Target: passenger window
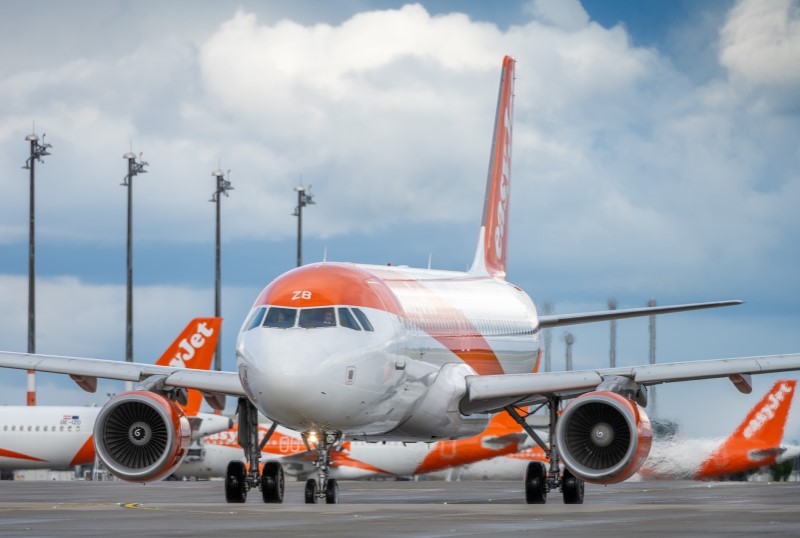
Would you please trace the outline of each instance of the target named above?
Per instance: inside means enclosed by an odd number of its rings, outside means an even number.
[[[353,316],[347,308],[339,308],[339,317],[341,326],[344,327],[355,330],[359,331],[362,329],[358,324]]]
[[[249,323],[246,330],[250,330],[260,325],[265,313],[266,309],[262,307],[253,313]]]
[[[300,311],[299,324],[300,328],[311,328],[337,326],[336,325],[335,313],[334,308],[328,307],[324,308],[314,308],[304,309]]]
[[[263,326],[277,328],[290,328],[294,326],[297,312],[296,309],[290,308],[271,307],[264,321]]]
[[[365,314],[358,308],[353,308],[353,312],[364,329],[365,330],[370,332],[374,332],[374,329],[372,325]]]

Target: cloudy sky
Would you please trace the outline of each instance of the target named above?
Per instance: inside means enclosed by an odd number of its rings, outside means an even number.
[[[235,188],[222,202],[224,369],[235,368],[234,335],[260,288],[295,264],[295,184],[311,185],[317,204],[306,209],[304,259],[388,263],[463,269],[471,261],[480,215],[501,60],[505,53],[517,58],[509,276],[539,303],[551,301],[559,313],[603,309],[612,295],[622,307],[738,298],[745,306],[658,318],[658,361],[800,352],[800,141],[800,4],[796,1],[653,1],[641,11],[624,2],[542,0],[489,3],[474,1],[282,1],[104,2],[3,2],[0,14],[0,167],[0,350],[26,350],[28,208],[27,135],[33,130],[54,147],[37,170],[37,352],[119,359],[124,357],[126,189],[120,186],[127,167],[121,155],[132,150],[150,164],[134,181],[135,354],[138,361],[153,361],[192,316],[214,313],[214,216],[212,171],[222,166]],[[778,376],[761,376],[751,397],[739,395],[726,380],[659,387],[658,415],[679,419],[691,435],[725,435]],[[39,403],[101,403],[119,384],[108,382],[90,396],[59,376],[38,375]],[[576,368],[608,362],[608,325],[574,327]],[[647,362],[647,320],[618,323],[618,365]],[[0,404],[25,401],[25,373],[5,370],[0,373]],[[554,368],[563,368],[563,331],[554,333]],[[797,411],[788,432],[800,439]]]

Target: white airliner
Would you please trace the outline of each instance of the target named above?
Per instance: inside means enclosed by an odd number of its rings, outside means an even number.
[[[525,430],[550,453],[550,470],[542,464],[528,474],[525,484],[527,502],[543,503],[549,490],[562,489],[566,503],[583,502],[583,481],[614,483],[632,476],[647,457],[651,441],[650,423],[643,409],[648,385],[729,376],[740,391],[751,391],[750,374],[800,369],[800,354],[686,362],[552,373],[533,373],[542,328],[739,304],[731,301],[576,314],[540,316],[526,293],[506,280],[513,99],[514,59],[504,57],[486,190],[476,252],[469,271],[458,272],[340,263],[312,263],[278,276],[258,296],[237,340],[237,372],[208,372],[144,364],[0,352],[0,366],[69,374],[84,379],[102,377],[139,382],[139,390],[113,398],[99,413],[94,430],[97,453],[109,470],[124,479],[142,481],[161,477],[179,464],[189,432],[182,414],[169,395],[177,388],[198,388],[212,407],[221,408],[226,394],[239,398],[239,432],[249,465],[231,461],[224,481],[227,502],[245,502],[249,489],[260,488],[264,502],[283,502],[284,474],[279,462],[267,462],[260,473],[260,448],[272,433],[258,439],[258,410],[275,423],[299,431],[317,456],[318,478],[308,480],[306,501],[338,502],[338,483],[329,477],[329,452],[347,440],[433,441],[474,436],[485,429],[492,413],[504,411],[522,421],[517,407],[543,403],[549,409],[551,443],[546,445],[530,427]],[[166,439],[153,451],[154,428],[166,429]],[[148,418],[128,418],[131,408],[149,412]],[[574,399],[562,409],[563,400]]]
[[[65,468],[71,466],[95,463],[95,450],[92,432],[100,407],[74,406],[2,406],[0,410],[0,470]],[[221,325],[221,318],[197,318],[191,321],[155,364],[165,366],[176,365],[207,370],[211,364]],[[193,435],[197,437],[222,431],[230,427],[231,421],[226,417],[198,412],[203,399],[197,391],[189,390],[183,411],[190,419]]]

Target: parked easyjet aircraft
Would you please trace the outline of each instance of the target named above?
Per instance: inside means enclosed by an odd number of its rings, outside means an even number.
[[[800,447],[781,443],[796,387],[796,380],[779,380],[749,412],[733,433],[726,439],[681,438],[677,437],[654,440],[649,457],[639,470],[639,476],[649,479],[684,479],[711,480],[726,475],[734,474],[783,461],[800,455]],[[508,479],[521,477],[531,461],[548,461],[545,453],[537,446],[519,452],[472,464],[458,470],[458,477],[465,479]]]
[[[95,463],[95,451],[92,432],[96,418],[102,408],[81,406],[2,406],[0,413],[0,470],[58,468]],[[163,366],[178,366],[208,370],[211,365],[222,318],[196,318],[189,324],[155,364]],[[212,414],[199,413],[203,398],[198,391],[189,390],[186,405],[182,407],[184,413],[190,418],[193,434],[199,436],[224,430],[230,426],[230,419]]]
[[[260,487],[264,502],[283,502],[283,470],[279,462],[267,462],[260,473],[260,446],[270,438],[258,439],[258,410],[275,423],[298,431],[317,454],[318,476],[311,499],[338,502],[338,483],[330,477],[329,453],[344,440],[434,441],[474,436],[486,428],[491,413],[504,410],[521,421],[517,406],[545,403],[550,411],[550,470],[541,464],[525,479],[528,502],[545,502],[547,491],[562,488],[567,502],[582,502],[582,480],[613,484],[636,473],[650,450],[651,433],[645,410],[647,385],[729,376],[739,390],[750,391],[750,374],[800,369],[800,354],[689,362],[539,374],[532,371],[540,346],[539,333],[542,328],[739,304],[731,301],[564,315],[540,315],[526,293],[506,280],[513,99],[514,59],[504,58],[478,246],[470,270],[459,272],[339,263],[313,263],[276,277],[258,296],[237,340],[237,372],[220,372],[7,352],[0,355],[0,366],[140,382],[139,389],[113,398],[99,413],[95,427],[95,448],[106,467],[121,478],[139,481],[163,478],[181,463],[189,435],[184,416],[169,396],[177,388],[199,388],[213,407],[221,408],[225,394],[239,397],[239,431],[250,470],[239,460],[230,463],[225,481],[226,500],[243,503],[249,490]],[[162,427],[168,434],[156,447],[150,431]],[[130,418],[132,409],[148,411],[148,419]],[[558,414],[563,399],[576,398]],[[567,467],[563,476],[559,473],[560,461]],[[531,428],[526,429],[534,439],[541,441]]]
[[[492,418],[485,432],[473,437],[456,440],[444,440],[433,443],[403,443],[395,441],[372,443],[360,441],[347,441],[329,454],[331,462],[330,477],[337,479],[359,479],[378,476],[407,476],[432,472],[520,451],[524,448],[527,437],[522,428],[507,413],[499,413]],[[205,478],[224,477],[229,463],[234,459],[243,459],[242,448],[238,442],[238,427],[205,437],[200,455],[187,458],[175,472],[176,476]],[[298,433],[279,427],[262,450],[262,458],[280,460],[286,473],[304,479],[316,473],[314,452],[307,449]],[[268,425],[259,424],[262,435],[268,431]]]

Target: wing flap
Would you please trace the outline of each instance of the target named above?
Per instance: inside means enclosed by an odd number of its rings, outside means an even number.
[[[4,367],[70,375],[74,378],[90,377],[139,382],[152,375],[166,375],[164,383],[169,386],[197,389],[205,392],[239,396],[245,395],[237,373],[200,370],[107,360],[7,352],[0,352],[0,367]]]
[[[800,370],[800,354],[779,355],[669,363],[631,367],[531,374],[516,374],[467,377],[467,393],[461,404],[461,411],[466,414],[496,411],[507,405],[527,405],[543,402],[548,396],[571,397],[593,390],[608,376],[626,377],[643,385],[652,385],[662,383],[708,379],[735,375],[769,373]]]

